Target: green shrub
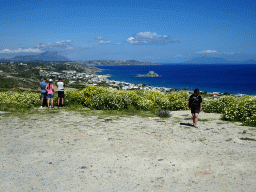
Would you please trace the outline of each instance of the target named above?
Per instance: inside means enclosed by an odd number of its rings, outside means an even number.
[[[180,110],[186,110],[189,97],[188,93],[183,91],[179,92],[174,92],[165,96],[168,98],[169,102],[169,104],[168,109],[173,110],[171,111]]]
[[[170,111],[169,111],[165,109],[160,109],[162,108],[158,109],[156,112],[156,115],[160,117],[165,118],[171,117]]]
[[[94,102],[98,101],[96,99],[92,100],[94,97],[98,97],[102,96],[108,92],[110,92],[110,90],[106,88],[93,86],[89,86],[87,87],[81,91],[81,96],[79,93],[78,96],[80,100],[81,98],[81,104],[83,104],[85,106],[90,107],[96,105],[91,102],[95,101]]]
[[[239,121],[243,123],[245,125],[256,126],[256,98],[254,97],[247,96],[245,97],[237,98],[237,101],[234,103],[224,108],[224,110],[222,113],[222,118],[225,120],[235,121]]]
[[[204,111],[212,113],[219,113],[223,114],[221,116],[223,120],[234,121],[239,121],[246,125],[252,126],[256,126],[256,98],[251,96],[245,96],[240,98],[236,98],[231,96],[225,96],[216,100],[209,101],[205,101],[203,107]]]
[[[28,92],[16,92],[14,93],[0,92],[0,109],[3,110],[12,109],[10,108],[19,109],[25,109],[30,108],[34,106],[40,105],[40,93]]]
[[[187,105],[189,95],[185,92],[175,92],[167,95],[157,91],[148,91],[142,90],[130,91],[118,90],[118,91],[96,86],[89,86],[84,89],[80,91],[74,91],[66,92],[65,98],[67,104],[78,103],[91,108],[100,109],[108,109],[119,110],[126,109],[131,105],[137,109],[149,110],[159,107],[168,109],[173,110],[185,110]]]
[[[203,105],[203,109],[205,112],[212,113],[218,113],[218,106],[219,108],[218,104],[219,104],[217,100],[212,100],[208,101],[204,101]]]
[[[216,100],[206,101],[204,103],[203,107],[205,112],[214,113],[221,113],[225,110],[224,109],[228,107],[228,108],[232,105],[237,102],[237,98],[230,96],[225,96],[223,97],[222,97]]]

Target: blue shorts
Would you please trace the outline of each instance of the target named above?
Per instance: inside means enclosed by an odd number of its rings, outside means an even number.
[[[47,97],[48,95],[46,91],[45,93],[41,93],[41,98]]]
[[[48,98],[54,98],[54,93],[52,94],[48,94]]]

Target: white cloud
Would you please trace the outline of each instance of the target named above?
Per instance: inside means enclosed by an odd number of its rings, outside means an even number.
[[[71,40],[63,40],[55,43],[58,44],[62,44],[67,43],[71,43]]]
[[[223,55],[234,55],[237,53],[231,52],[227,52],[223,51],[225,52],[221,52],[214,50],[205,50],[197,52],[197,54],[208,54]]]
[[[64,41],[60,41],[53,44],[47,43],[49,44],[45,44],[41,43],[39,45],[35,46],[37,48],[43,51],[53,51],[60,52],[73,50],[74,47],[71,44],[71,40],[62,40]]]
[[[4,49],[0,51],[0,53],[11,53],[13,52],[9,49]]]
[[[18,48],[17,50],[5,49],[1,50],[0,53],[39,53],[47,51],[62,52],[70,52],[82,50],[91,48],[91,46],[85,45],[86,46],[77,47],[73,46],[71,40],[62,40],[64,41],[59,41],[55,43],[51,44],[50,43],[46,44],[41,43],[37,45],[33,48]]]
[[[0,53],[38,53],[43,52],[39,49],[37,48],[19,48],[16,50],[4,49],[0,51]]]
[[[37,48],[43,51],[47,51],[64,52],[68,52],[81,50],[91,48],[91,47],[86,45],[81,47],[76,47],[72,45],[72,41],[70,40],[65,40],[61,41],[51,44],[50,43],[46,44],[41,43],[34,47]]]
[[[200,51],[196,53],[203,54],[208,54],[217,53],[217,51],[215,50],[203,50],[205,51]]]
[[[117,45],[123,45],[123,43],[117,43]]]
[[[102,40],[98,43],[103,44],[110,44],[112,42],[110,41],[104,41]]]
[[[130,36],[127,40],[128,43],[135,44],[139,44],[139,41],[136,41],[135,38],[131,37]]]
[[[103,36],[99,36],[95,38],[98,40],[101,40],[105,38]]]
[[[128,43],[136,45],[140,45],[155,44],[164,44],[177,42],[179,40],[171,39],[166,35],[160,36],[162,35],[157,35],[157,33],[145,32],[141,32],[139,33],[138,33],[132,37],[129,37],[127,40]]]

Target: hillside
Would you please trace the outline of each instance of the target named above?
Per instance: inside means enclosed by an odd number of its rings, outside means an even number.
[[[60,55],[56,52],[51,52],[47,51],[49,52],[45,52],[41,54],[35,55],[18,56],[11,58],[1,59],[1,61],[21,61],[26,62],[31,61],[29,62],[34,61],[70,61],[69,59],[65,57]]]
[[[80,61],[83,65],[90,66],[95,66],[95,67],[99,66],[103,66],[118,65],[161,65],[157,63],[143,61],[129,60],[91,60],[89,61]]]

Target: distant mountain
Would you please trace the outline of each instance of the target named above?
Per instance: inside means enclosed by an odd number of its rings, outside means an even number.
[[[116,65],[114,66],[119,65],[160,65],[157,63],[143,61],[129,60],[91,60],[89,61],[82,61],[83,65],[91,67],[103,66]]]
[[[256,64],[256,60],[252,59],[244,61],[233,61],[222,58],[210,57],[197,57],[199,58],[195,58],[191,60],[183,62],[181,63],[188,64]]]
[[[18,56],[10,58],[6,58],[0,60],[2,61],[70,61],[69,59],[65,57],[60,55],[56,52],[50,52],[48,51],[41,54],[37,55]]]
[[[183,63],[198,64],[221,64],[234,63],[234,62],[227,60],[223,58],[209,57],[197,57],[199,58],[195,58],[191,60],[183,62]]]
[[[241,63],[245,64],[256,64],[256,60],[252,59],[248,60],[246,60]]]

